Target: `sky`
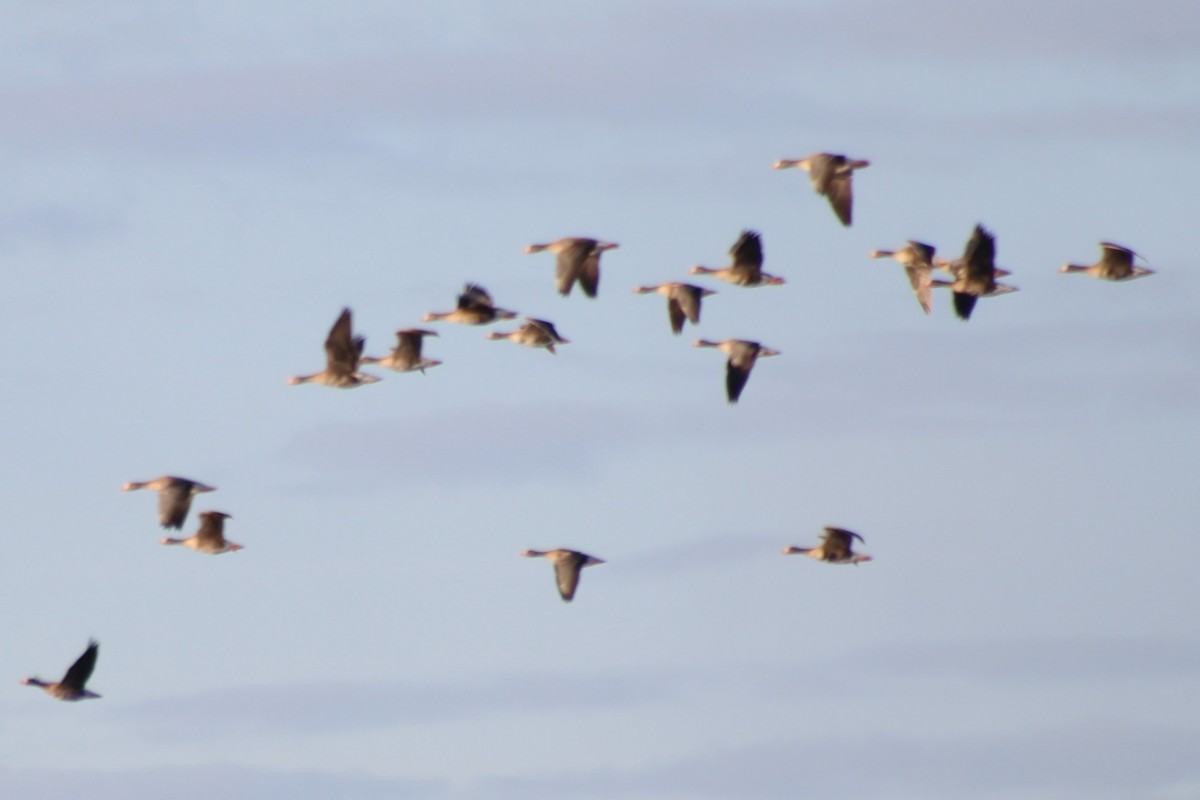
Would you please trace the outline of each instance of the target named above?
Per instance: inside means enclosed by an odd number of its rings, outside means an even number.
[[[13,2],[0,32],[0,330],[7,345],[0,493],[8,522],[0,580],[0,791],[27,800],[76,797],[486,800],[490,798],[936,800],[1186,800],[1200,794],[1200,620],[1196,617],[1200,451],[1200,278],[1186,225],[1199,214],[1200,8],[1188,0],[956,2],[411,2]],[[483,339],[487,330],[436,322],[425,353],[444,365],[349,391],[285,381],[323,368],[326,331],[346,305],[374,355],[428,311],[449,309],[465,281],[482,282],[501,306],[554,321],[569,343],[555,355]],[[965,324],[943,294],[924,317],[898,264],[865,256],[916,238],[957,257],[976,222],[989,227],[1018,293],[981,300]],[[744,289],[709,280],[701,324],[672,336],[661,297],[632,295],[633,286],[684,279],[692,264],[720,265],[742,229],[758,229],[777,287]],[[167,473],[218,486],[193,506],[230,512],[226,535],[246,549],[217,558],[159,545],[154,496],[119,489]],[[523,255],[523,246],[575,234],[610,240],[597,300],[556,295],[552,255]],[[773,161],[825,151],[872,161],[855,178],[855,226],[843,229],[800,171],[772,171]],[[751,338],[783,352],[758,364],[737,406],[725,403],[723,355],[688,346],[698,338]],[[18,685],[27,674],[57,680],[92,636],[102,643],[90,687],[104,698],[70,705]],[[1057,273],[1063,262],[1092,263],[1102,239],[1132,246],[1157,274],[1121,285]],[[783,545],[815,545],[825,524],[859,531],[873,560],[855,568],[780,556]],[[574,603],[560,602],[549,565],[521,551],[571,546],[608,561],[585,572]]]

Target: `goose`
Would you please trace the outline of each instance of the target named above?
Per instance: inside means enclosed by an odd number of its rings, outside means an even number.
[[[868,256],[872,258],[892,257],[904,267],[917,300],[926,315],[930,314],[932,307],[932,285],[947,283],[933,278],[932,274],[935,248],[931,245],[908,239],[907,245],[899,251],[885,250],[874,250]]]
[[[52,697],[65,701],[75,701],[100,697],[102,696],[85,688],[86,684],[94,670],[98,653],[98,642],[89,639],[88,647],[68,669],[61,681],[48,683],[36,677],[25,677],[20,682],[24,685],[39,687]]]
[[[717,292],[688,283],[669,282],[652,286],[643,286],[634,288],[632,293],[639,294],[657,293],[667,298],[667,310],[672,331],[677,335],[682,332],[686,320],[699,325],[702,299]]]
[[[580,237],[567,237],[550,243],[542,244],[531,244],[525,247],[523,252],[527,254],[549,251],[556,254],[556,284],[558,292],[564,296],[568,296],[577,280],[585,295],[590,298],[596,298],[600,277],[600,257],[604,251],[620,247],[617,243],[605,242],[590,238]]]
[[[955,312],[958,317],[965,321],[969,319],[978,298],[1017,291],[1016,287],[996,282],[995,250],[995,237],[981,225],[977,224],[967,244],[961,261],[962,265],[953,283],[938,285],[948,285],[953,292]]]
[[[306,383],[316,383],[335,388],[349,389],[379,381],[379,377],[358,371],[366,338],[352,335],[352,314],[350,308],[344,308],[330,330],[325,343],[327,368],[315,374],[290,377],[287,382],[290,386]]]
[[[709,275],[736,285],[747,287],[753,287],[765,285],[780,285],[785,282],[783,278],[770,275],[761,270],[764,259],[760,233],[750,230],[744,230],[729,252],[733,259],[731,266],[722,268],[713,268],[702,266],[693,266],[688,274]]]
[[[199,514],[201,522],[198,531],[193,535],[184,539],[172,538],[162,538],[159,543],[166,545],[181,545],[199,552],[214,555],[241,550],[244,546],[226,541],[223,530],[224,520],[231,517],[228,513],[217,511],[204,511]]]
[[[779,355],[780,351],[765,347],[756,342],[736,339],[730,339],[718,342],[702,339],[694,342],[693,347],[709,347],[718,349],[728,355],[726,381],[727,396],[729,404],[736,404],[748,380],[750,373],[758,358]]]
[[[516,312],[496,308],[490,295],[485,288],[477,284],[467,283],[457,298],[457,307],[449,312],[429,312],[423,318],[422,322],[445,321],[462,324],[483,325],[499,320],[513,319],[517,316]]]
[[[490,340],[508,339],[518,344],[533,348],[544,348],[552,354],[556,354],[555,345],[570,343],[568,340],[559,335],[554,325],[548,321],[525,316],[526,322],[515,331],[507,332],[491,332],[485,337]]]
[[[215,488],[193,480],[169,475],[164,475],[149,481],[140,482],[134,481],[125,483],[122,487],[123,492],[144,489],[156,490],[159,494],[158,511],[159,521],[162,527],[178,529],[182,527],[189,511],[193,496],[199,493],[215,491]]]
[[[433,330],[414,328],[396,330],[397,344],[388,355],[381,358],[363,356],[361,362],[365,364],[376,364],[398,372],[420,371],[423,375],[426,369],[441,365],[441,360],[422,358],[422,345],[424,336],[439,336],[437,332]]]
[[[525,557],[544,557],[550,560],[554,565],[558,589],[563,602],[569,602],[573,599],[579,582],[581,570],[585,567],[607,563],[603,560],[578,551],[562,548],[544,551],[530,549],[521,554]]]
[[[870,162],[865,160],[852,160],[841,154],[818,153],[798,160],[783,159],[775,162],[773,169],[800,168],[809,172],[812,188],[819,194],[827,197],[834,212],[843,225],[849,227],[852,223],[852,205],[853,201],[852,184],[853,171],[870,166]]]
[[[783,555],[796,554],[802,554],[819,561],[823,561],[836,564],[857,564],[861,562],[872,560],[872,556],[854,553],[852,547],[853,540],[864,541],[860,535],[845,529],[827,526],[820,545],[814,548],[803,548],[792,546],[785,547],[782,551]]]
[[[1114,281],[1123,281],[1154,274],[1154,270],[1134,264],[1135,259],[1140,256],[1134,251],[1120,245],[1108,242],[1099,242],[1102,253],[1101,260],[1091,265],[1064,264],[1060,269],[1060,273],[1071,273],[1076,272],[1085,273],[1099,279]]]

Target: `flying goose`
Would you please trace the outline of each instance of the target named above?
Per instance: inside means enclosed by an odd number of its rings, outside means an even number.
[[[72,664],[60,681],[49,683],[35,677],[26,677],[21,680],[22,684],[41,688],[54,698],[65,701],[77,701],[83,699],[98,698],[102,696],[84,688],[94,669],[98,653],[98,642],[89,639],[89,645],[82,655]]]
[[[732,257],[732,266],[721,268],[713,268],[702,266],[693,266],[688,274],[709,275],[739,286],[752,287],[767,285],[780,285],[785,282],[783,278],[773,276],[762,271],[764,258],[760,234],[751,230],[744,230],[729,252]]]
[[[559,335],[554,325],[548,321],[525,316],[526,322],[515,331],[507,332],[491,332],[485,337],[490,340],[508,339],[518,344],[533,348],[545,348],[552,354],[556,354],[555,345],[570,343],[568,340]]]
[[[729,404],[736,404],[748,380],[750,373],[758,358],[779,355],[780,351],[765,347],[756,342],[736,339],[730,339],[718,342],[703,339],[695,341],[693,346],[717,348],[728,355],[726,382],[727,396]]]
[[[174,538],[162,538],[159,543],[166,545],[181,545],[199,552],[214,555],[245,549],[242,545],[229,542],[225,539],[223,530],[224,520],[231,517],[228,513],[217,511],[204,511],[199,514],[201,522],[198,531],[193,535],[184,539]]]
[[[953,283],[937,285],[948,285],[953,292],[954,304],[956,315],[964,321],[969,319],[978,298],[1017,291],[1016,287],[998,283],[995,278],[997,273],[994,261],[996,248],[994,236],[981,225],[977,224],[967,244],[961,261],[962,266]]]
[[[544,557],[550,560],[554,565],[558,589],[563,601],[570,602],[574,597],[580,578],[580,572],[584,567],[606,563],[605,561],[578,551],[567,549],[556,549],[544,551],[530,549],[521,554],[525,557]]]
[[[840,154],[818,153],[802,159],[795,160],[785,159],[777,161],[772,167],[777,170],[796,167],[809,171],[812,188],[819,194],[827,197],[833,210],[843,225],[849,227],[852,223],[852,205],[853,201],[852,184],[853,171],[869,166],[871,162],[864,160],[851,160]]]
[[[556,254],[556,285],[560,295],[568,296],[577,280],[586,296],[593,299],[597,296],[600,274],[600,257],[604,251],[617,248],[618,244],[582,237],[568,237],[549,243],[528,245],[523,252],[527,254],[548,251]]]
[[[496,308],[490,295],[485,288],[477,284],[467,283],[457,298],[457,307],[449,312],[431,312],[426,314],[422,321],[427,322],[440,320],[462,324],[483,325],[499,320],[513,319],[517,316],[516,312]]]
[[[784,547],[782,554],[802,554],[819,561],[824,561],[837,564],[857,564],[861,562],[872,560],[872,556],[854,553],[852,547],[853,538],[863,543],[863,538],[858,534],[845,529],[827,526],[820,545],[814,548],[803,548],[792,546]]]
[[[174,476],[164,475],[149,481],[141,482],[127,482],[122,486],[122,491],[132,491],[142,489],[149,489],[159,492],[158,508],[159,523],[165,528],[181,529],[189,511],[193,496],[198,493],[215,491],[215,488],[189,479]]]
[[[669,320],[673,332],[677,335],[682,332],[686,320],[695,325],[699,323],[703,297],[715,294],[715,291],[690,284],[678,282],[670,282],[657,285],[636,287],[632,292],[638,294],[657,293],[666,297]]]
[[[1123,246],[1107,242],[1099,242],[1102,253],[1101,260],[1091,265],[1064,264],[1060,269],[1061,273],[1081,272],[1103,280],[1122,281],[1153,274],[1154,270],[1134,264],[1135,259],[1139,257],[1137,253]]]
[[[908,239],[907,245],[899,251],[885,250],[874,250],[868,256],[872,258],[892,257],[904,267],[917,300],[926,315],[930,314],[932,307],[932,287],[937,283],[944,283],[932,278],[933,263],[935,251],[934,246]]]
[[[316,383],[331,387],[347,389],[380,381],[379,377],[358,371],[366,338],[352,335],[352,316],[350,308],[344,308],[330,330],[325,343],[327,367],[321,372],[288,378],[287,384],[292,385],[307,383]]]
[[[397,344],[388,355],[380,358],[363,356],[360,361],[365,364],[376,364],[398,372],[420,371],[424,375],[425,369],[443,364],[440,360],[422,358],[422,345],[424,336],[439,336],[436,331],[425,329],[409,328],[396,331]]]

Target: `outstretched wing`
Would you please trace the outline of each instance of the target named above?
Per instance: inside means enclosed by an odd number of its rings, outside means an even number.
[[[162,527],[178,529],[182,527],[189,511],[192,498],[192,482],[178,479],[172,481],[165,487],[159,491],[158,510],[159,520]]]
[[[61,683],[77,691],[83,690],[94,669],[98,654],[98,642],[90,640],[89,645],[82,655],[75,661],[67,671]]]

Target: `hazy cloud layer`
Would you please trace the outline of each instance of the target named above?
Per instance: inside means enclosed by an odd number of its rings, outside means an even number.
[[[767,800],[802,797],[856,800],[867,796],[881,800],[959,800],[966,796],[991,800],[1023,800],[1032,796],[1068,800],[1118,800],[1172,797],[1172,789],[1200,781],[1200,765],[1194,756],[1200,746],[1200,731],[1099,722],[1094,724],[1007,733],[985,733],[945,740],[910,740],[887,737],[773,742],[751,747],[717,750],[662,765],[634,770],[600,770],[534,779],[497,779],[479,782],[472,797],[575,798],[760,798]]]
[[[671,691],[670,675],[649,673],[611,677],[540,676],[503,678],[484,685],[417,685],[383,682],[340,684],[257,686],[208,691],[152,701],[113,713],[114,717],[130,721],[150,738],[183,740],[221,736],[254,736],[262,733],[295,735],[437,723],[500,714],[533,714],[568,710],[603,709],[658,702]]]
[[[23,800],[58,800],[69,797],[121,798],[125,800],[157,800],[161,798],[176,800],[263,800],[267,798],[286,798],[290,800],[328,800],[333,797],[357,800],[401,800],[405,798],[433,798],[447,796],[443,788],[428,782],[393,780],[357,775],[311,771],[288,771],[224,764],[206,764],[199,766],[166,766],[140,769],[107,771],[58,769],[12,770],[0,766],[0,782],[6,797]]]

